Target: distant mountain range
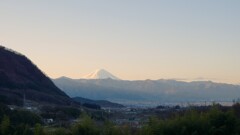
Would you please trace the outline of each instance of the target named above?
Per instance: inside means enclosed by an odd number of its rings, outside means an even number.
[[[184,102],[193,102],[216,101],[231,101],[234,99],[240,98],[240,86],[238,85],[227,84],[221,83],[217,83],[209,81],[205,81],[185,82],[173,80],[166,80],[162,79],[158,80],[145,80],[131,81],[123,80],[111,79],[107,77],[109,79],[73,79],[65,77],[60,77],[62,78],[53,79],[54,83],[71,97],[81,96],[82,97],[97,100],[106,100],[123,104],[133,104],[150,103],[148,104],[157,103]]]
[[[62,91],[57,87],[54,84],[46,75],[42,73],[42,71],[38,69],[36,65],[35,65],[25,56],[19,53],[1,46],[0,47],[0,102],[3,103],[8,104],[23,105],[23,99],[30,100],[37,103],[41,104],[42,103],[46,104],[65,105],[69,105],[74,101]]]

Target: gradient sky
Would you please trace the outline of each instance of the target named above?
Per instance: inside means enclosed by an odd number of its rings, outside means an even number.
[[[132,80],[153,79],[158,79],[162,78],[169,79],[173,78],[187,80],[201,79],[232,83],[240,83],[240,0],[81,0],[1,0],[0,5],[0,44],[15,50],[24,54],[28,57],[41,69],[52,78],[63,76],[75,78],[79,78],[98,68],[103,68],[111,72],[120,78]]]

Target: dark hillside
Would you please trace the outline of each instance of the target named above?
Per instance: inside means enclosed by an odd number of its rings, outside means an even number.
[[[70,104],[71,100],[65,93],[55,86],[51,80],[40,70],[25,56],[21,54],[1,46],[0,47],[0,101],[10,104],[16,104],[21,105],[23,100],[23,96],[25,92],[27,100],[35,101],[41,103],[60,104],[64,105],[65,104]]]
[[[84,103],[90,104],[94,104],[98,105],[102,107],[106,107],[109,108],[107,107],[114,108],[123,108],[124,106],[120,104],[111,102],[106,100],[93,100],[80,97],[75,97],[71,99],[73,99],[73,100],[82,104],[86,104]]]

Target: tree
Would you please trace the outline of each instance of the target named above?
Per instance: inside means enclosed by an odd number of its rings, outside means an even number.
[[[1,134],[4,135],[8,135],[10,132],[10,120],[8,116],[4,115],[3,119],[1,123]]]
[[[26,124],[23,132],[23,135],[32,135],[32,131],[31,131],[29,126],[27,125]]]
[[[81,121],[82,122],[80,122],[76,124],[72,127],[72,134],[75,135],[98,135],[100,134],[99,130],[96,126],[94,122],[89,116],[85,115],[84,115]]]
[[[104,124],[103,128],[102,129],[102,134],[105,135],[121,135],[121,130],[118,128],[114,126],[114,124],[109,121],[106,121]]]
[[[69,132],[65,129],[63,128],[59,128],[55,130],[51,135],[67,135],[68,133]]]
[[[40,124],[36,124],[35,127],[34,131],[34,135],[44,135],[44,132],[42,126]]]

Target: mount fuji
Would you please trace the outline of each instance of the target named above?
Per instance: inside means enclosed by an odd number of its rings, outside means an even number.
[[[103,69],[98,69],[93,72],[84,76],[82,79],[106,79],[121,80],[119,78],[113,75],[109,72]]]

